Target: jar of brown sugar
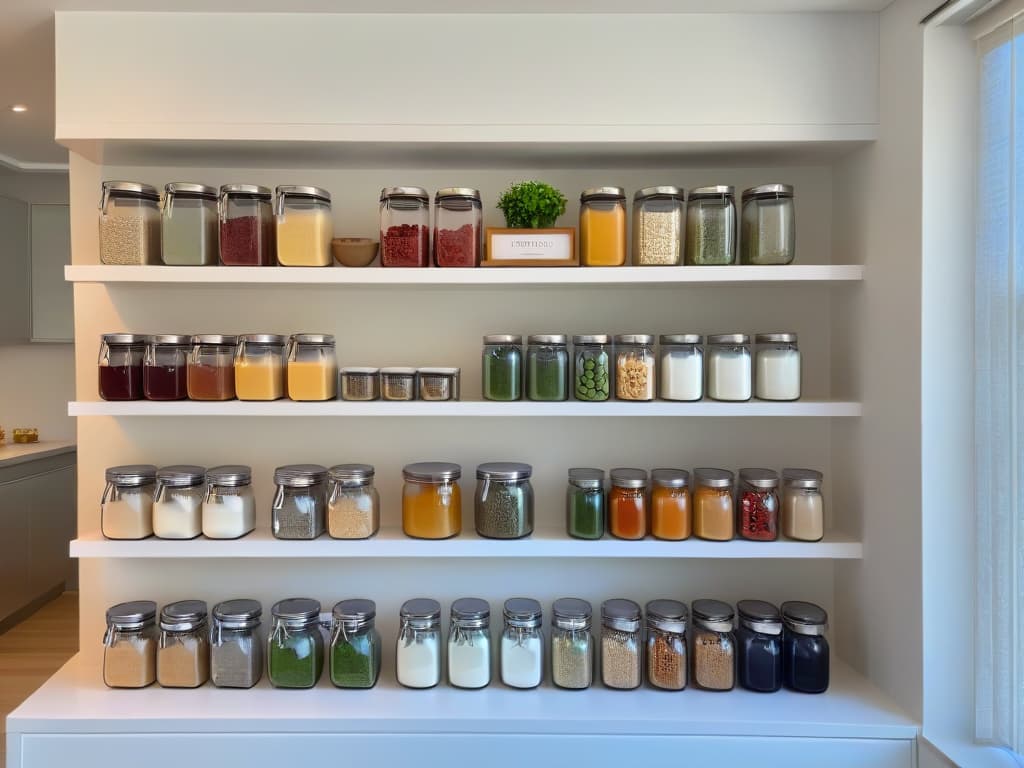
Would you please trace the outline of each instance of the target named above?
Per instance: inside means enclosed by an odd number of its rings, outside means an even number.
[[[698,538],[719,541],[726,541],[733,539],[734,522],[733,473],[729,470],[710,468],[696,468],[694,472],[693,513],[693,532]]]
[[[687,646],[686,629],[688,610],[685,604],[675,600],[659,599],[646,604],[647,643],[647,670],[648,680],[651,685],[660,689],[677,691],[685,689],[687,678]]]
[[[606,687],[616,689],[634,689],[639,687],[641,680],[642,634],[640,606],[634,602],[626,599],[611,599],[604,602],[601,607],[602,624],[601,653],[602,681]]]
[[[112,606],[106,613],[106,631],[104,636],[103,679],[106,686],[113,688],[144,688],[156,680],[157,651],[156,604],[151,601],[133,601]]]
[[[200,600],[185,600],[165,605],[160,614],[160,637],[157,655],[157,680],[163,688],[195,688],[204,684],[209,676],[209,659],[210,655],[207,620],[207,604]]]
[[[692,606],[693,628],[693,657],[692,662],[693,682],[699,688],[709,691],[729,691],[735,686],[736,653],[733,626],[734,611],[731,605],[717,600],[701,599],[694,601]]]

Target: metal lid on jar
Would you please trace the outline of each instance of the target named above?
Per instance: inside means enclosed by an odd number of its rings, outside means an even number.
[[[380,374],[386,376],[415,376],[417,369],[412,367],[387,367],[379,369]]]
[[[182,346],[190,344],[192,337],[189,335],[167,334],[154,335],[149,337],[148,343],[155,346],[165,345],[172,346]]]
[[[756,344],[786,343],[792,344],[797,342],[797,334],[790,332],[774,332],[772,333],[760,333],[755,335],[754,340]]]
[[[318,600],[307,598],[289,598],[277,602],[272,607],[272,617],[284,624],[286,628],[292,628],[301,629],[317,623],[319,619],[321,605]]]
[[[419,374],[430,376],[442,376],[451,377],[458,376],[462,370],[457,367],[424,367],[417,369]]]
[[[504,622],[510,626],[521,628],[539,628],[542,623],[543,608],[537,600],[530,598],[510,598],[505,601],[503,609]]]
[[[713,468],[699,467],[694,470],[694,481],[696,485],[713,488],[732,488],[734,481],[734,476],[732,472],[728,470]]]
[[[583,335],[575,335],[571,338],[574,345],[602,345],[610,343],[611,337],[606,334],[587,334]]]
[[[729,333],[727,334],[712,334],[707,336],[707,343],[710,345],[723,345],[728,346],[745,345],[750,343],[750,336],[742,333]]]
[[[328,469],[328,475],[331,480],[338,482],[344,485],[361,485],[369,483],[373,480],[375,473],[375,469],[372,465],[355,463],[335,465]]]
[[[774,183],[761,185],[745,189],[742,193],[742,199],[745,200],[755,198],[789,198],[793,197],[794,189],[792,185]]]
[[[380,202],[392,198],[413,198],[425,202],[429,202],[429,194],[427,190],[421,187],[409,186],[383,187],[380,196]]]
[[[756,488],[765,489],[773,489],[778,487],[779,483],[779,476],[774,470],[762,468],[740,468],[739,473],[740,481]]]
[[[787,629],[798,634],[807,635],[822,635],[827,628],[828,618],[826,611],[813,603],[801,601],[786,601],[781,606],[782,618]]]
[[[705,186],[692,189],[689,194],[690,200],[729,197],[735,195],[735,188],[730,185],[713,185],[711,186]]]
[[[528,336],[528,343],[532,345],[534,344],[541,345],[566,345],[568,340],[567,335],[563,334],[534,334]]]
[[[280,346],[285,344],[287,340],[285,336],[276,334],[258,333],[253,334],[245,334],[238,337],[239,343],[274,345]]]
[[[137,487],[155,482],[157,469],[154,465],[138,464],[140,465],[124,465],[106,468],[105,477],[106,481],[120,487]]]
[[[403,477],[408,480],[437,482],[451,480],[458,480],[461,476],[461,466],[455,463],[443,462],[419,462],[407,465],[403,469]]]
[[[330,203],[331,201],[331,195],[329,191],[315,186],[299,185],[280,185],[276,187],[276,194],[280,197],[301,197],[321,200]]]
[[[488,601],[478,598],[469,597],[455,600],[451,606],[451,620],[462,628],[473,629],[485,628],[489,625],[490,607]]]
[[[263,186],[247,184],[229,184],[220,186],[220,195],[225,196],[242,195],[255,197],[269,200],[273,193],[271,189]]]
[[[670,488],[683,488],[689,486],[689,472],[683,469],[669,468],[658,468],[651,471],[651,481],[653,485]]]
[[[480,191],[473,188],[457,187],[441,188],[435,194],[435,201],[440,201],[445,199],[458,198],[467,198],[479,201],[481,198]]]
[[[193,487],[203,484],[206,476],[206,468],[196,465],[172,465],[158,469],[155,476],[157,481],[167,487],[174,488]]]
[[[740,625],[752,631],[764,634],[775,635],[782,634],[782,619],[778,609],[775,605],[769,602],[758,600],[741,600],[736,605]]]
[[[428,598],[416,598],[406,601],[400,608],[400,618],[403,624],[407,624],[414,629],[430,629],[438,627],[440,623],[441,607],[438,601]]]
[[[102,193],[104,198],[114,195],[134,196],[155,201],[159,200],[160,194],[156,187],[144,183],[125,181],[113,180],[102,182]]]
[[[703,343],[703,336],[699,334],[665,334],[658,337],[660,345],[672,345],[676,344],[687,345],[698,345]]]
[[[610,477],[612,485],[623,488],[646,488],[648,484],[648,476],[646,471],[642,469],[632,468],[615,468],[610,471]]]
[[[602,625],[611,629],[627,632],[635,632],[640,629],[641,619],[641,610],[639,605],[632,600],[615,598],[604,601],[601,606]]]
[[[581,599],[568,597],[556,599],[552,607],[552,625],[559,629],[570,630],[581,630],[590,628],[592,613],[592,607],[590,603]]]
[[[237,336],[232,335],[212,334],[200,334],[191,336],[191,344],[196,345],[237,346]]]
[[[192,599],[170,603],[164,606],[160,613],[160,628],[165,631],[172,632],[188,632],[201,628],[206,622],[208,613],[206,601]]]
[[[518,346],[522,344],[523,337],[521,335],[509,334],[490,334],[483,337],[483,343],[486,345],[514,345]]]
[[[212,610],[213,618],[226,629],[251,629],[259,626],[262,613],[262,606],[259,601],[252,599],[233,599],[217,603]]]
[[[692,615],[694,622],[706,629],[717,632],[725,632],[732,631],[734,614],[732,606],[722,601],[711,599],[698,599],[692,603]]]
[[[820,489],[823,481],[823,474],[818,471],[810,469],[792,468],[784,468],[782,472],[782,481],[785,486],[808,489]]]
[[[624,188],[615,186],[604,186],[600,187],[590,188],[583,190],[580,198],[581,202],[586,202],[592,200],[625,200],[625,192]]]
[[[374,601],[369,599],[346,599],[335,604],[332,610],[332,617],[334,621],[344,623],[347,630],[354,631],[363,628],[374,621],[376,614],[376,605]]]
[[[599,489],[604,487],[605,470],[594,468],[570,468],[568,472],[568,478],[570,483],[578,487],[583,488]]]
[[[637,191],[634,195],[634,201],[642,200],[650,198],[665,197],[675,198],[679,200],[685,200],[685,191],[677,186],[668,185],[664,186],[656,186],[643,188]]]
[[[316,344],[333,346],[335,343],[335,337],[330,334],[306,333],[292,334],[290,340],[297,344]]]
[[[149,342],[150,338],[148,335],[125,333],[108,333],[101,336],[103,342],[109,345],[128,345],[145,344]]]
[[[155,623],[157,606],[155,602],[146,600],[123,602],[110,607],[106,612],[106,622],[109,627],[120,630],[136,630],[141,629],[148,625]]]
[[[375,367],[353,366],[340,368],[340,373],[345,376],[376,376],[380,374],[380,369]]]
[[[206,198],[212,200],[216,199],[218,195],[218,188],[202,184],[182,182],[172,182],[165,185],[164,191],[166,195],[171,196],[182,195]]]
[[[296,488],[313,486],[323,481],[327,474],[327,468],[316,464],[295,464],[282,466],[275,469],[274,476],[274,483],[281,486]]]
[[[528,464],[519,462],[489,462],[478,465],[476,472],[477,479],[500,480],[518,480],[527,479],[532,476],[532,466]]]
[[[685,633],[689,612],[685,604],[679,601],[668,599],[657,599],[647,603],[645,607],[647,626],[651,628],[668,632]]]
[[[654,342],[654,336],[650,334],[622,334],[614,336],[615,345],[652,345]]]
[[[252,478],[252,471],[250,466],[244,465],[224,465],[208,469],[206,473],[206,481],[208,485],[228,487],[236,487],[245,486],[251,484]]]

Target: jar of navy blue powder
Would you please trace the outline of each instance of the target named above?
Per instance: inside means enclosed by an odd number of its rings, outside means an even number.
[[[783,681],[786,688],[801,693],[821,693],[827,690],[829,683],[829,647],[825,634],[827,627],[827,613],[815,604],[799,601],[782,603],[781,610],[784,625],[783,640]]]
[[[739,625],[736,631],[737,647],[738,682],[741,687],[751,691],[768,693],[777,691],[781,688],[783,680],[783,621],[778,609],[771,603],[758,600],[742,600],[737,603]]]

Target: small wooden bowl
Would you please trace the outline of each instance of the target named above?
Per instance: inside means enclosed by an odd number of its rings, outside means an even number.
[[[333,257],[340,264],[347,267],[367,267],[375,260],[378,252],[378,242],[369,238],[346,237],[332,239],[331,246]]]

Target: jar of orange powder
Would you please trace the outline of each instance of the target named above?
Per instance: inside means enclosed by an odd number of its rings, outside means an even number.
[[[651,475],[652,488],[651,495],[651,531],[653,536],[659,539],[678,541],[690,538],[692,528],[691,511],[691,497],[689,483],[689,474],[686,470],[662,468],[652,470]]]
[[[647,493],[648,479],[646,470],[629,468],[611,469],[611,490],[609,496],[609,529],[611,534],[617,538],[633,540],[643,539],[647,535],[648,523],[648,514]]]

